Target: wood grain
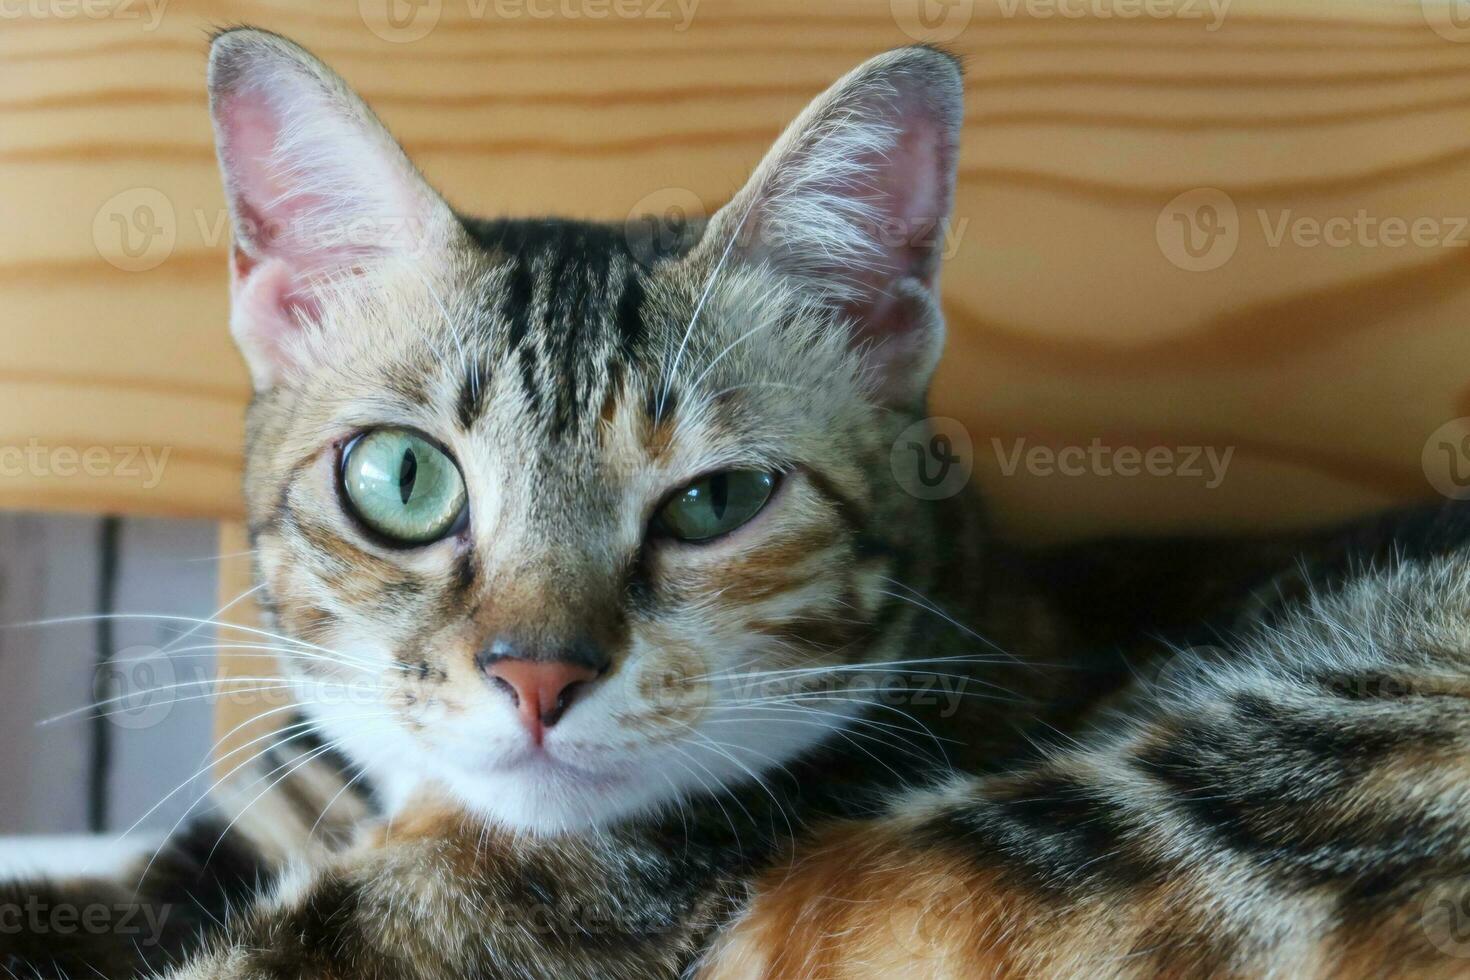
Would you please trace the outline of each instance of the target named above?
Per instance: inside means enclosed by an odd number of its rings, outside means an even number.
[[[250,783],[264,773],[248,764],[256,753],[271,744],[270,736],[295,721],[289,712],[277,710],[290,702],[284,691],[246,679],[278,676],[279,667],[275,656],[266,649],[272,641],[263,635],[259,609],[251,599],[254,587],[247,531],[239,522],[224,521],[219,528],[219,582],[220,610],[215,619],[226,624],[217,630],[219,650],[216,667],[218,682],[215,715],[215,741],[216,777]]]
[[[1238,526],[1313,521],[1432,492],[1419,461],[1429,433],[1470,409],[1470,251],[1442,241],[1470,208],[1470,43],[1417,4],[1235,0],[1218,20],[1204,0],[1173,0],[1171,16],[1125,15],[1164,7],[1138,0],[1059,0],[1068,17],[1050,0],[960,1],[942,9],[970,21],[948,44],[969,58],[967,126],[947,298],[953,336],[936,393],[936,412],[960,419],[974,438],[976,472],[1006,523],[1023,535],[1054,537],[1125,527]],[[82,17],[68,0],[8,6],[0,27],[0,447],[104,448],[113,461],[131,446],[170,452],[157,485],[114,471],[60,476],[51,462],[0,478],[0,506],[238,517],[240,419],[248,384],[226,337],[222,205],[214,176],[201,79],[208,28],[247,21],[289,33],[330,60],[369,98],[429,175],[463,209],[495,213],[558,212],[615,219],[678,199],[717,207],[805,100],[865,55],[912,40],[914,0],[700,0],[684,28],[673,0],[426,0],[404,10],[439,19],[422,39],[393,43],[382,0],[309,4],[231,0],[166,3],[155,23],[144,0],[107,0]],[[1004,472],[1015,439],[1036,447],[1213,447],[1234,452],[1220,485],[1189,476]],[[1161,248],[1160,214],[1174,197],[1194,188],[1218,188],[1236,206],[1238,243],[1231,258],[1209,271],[1185,271]],[[1438,222],[1433,244],[1390,246],[1355,233],[1342,247],[1270,241],[1274,226],[1359,215]],[[119,232],[151,213],[161,233],[137,258],[124,253]]]

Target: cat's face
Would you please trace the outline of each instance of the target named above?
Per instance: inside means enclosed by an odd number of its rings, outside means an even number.
[[[315,59],[273,35],[237,30],[217,39],[211,59],[212,103],[236,232],[233,325],[258,387],[247,450],[247,497],[263,592],[278,628],[297,641],[281,662],[332,738],[391,787],[432,778],[483,814],[545,832],[598,824],[778,766],[829,736],[864,706],[828,668],[898,659],[909,611],[893,585],[931,530],[889,473],[890,441],[917,413],[940,340],[933,241],[948,207],[958,118],[958,72],[946,56],[916,48],[879,58],[841,82],[794,124],[752,181],[678,253],[652,259],[617,227],[553,221],[461,222],[421,181],[369,112]]]

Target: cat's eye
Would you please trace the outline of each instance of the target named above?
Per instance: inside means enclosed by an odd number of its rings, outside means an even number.
[[[770,498],[776,483],[775,473],[754,470],[728,470],[707,475],[676,492],[662,507],[655,518],[655,528],[670,537],[689,542],[705,541],[733,531],[748,522],[760,512]]]
[[[387,428],[369,431],[349,444],[343,454],[341,472],[342,486],[347,503],[364,525],[398,545],[428,544],[445,536],[458,524],[466,509],[466,489],[456,464],[444,451],[422,435],[407,429]]]

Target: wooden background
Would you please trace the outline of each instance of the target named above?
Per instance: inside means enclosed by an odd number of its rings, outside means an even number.
[[[974,439],[976,473],[1009,528],[1035,538],[1121,528],[1231,527],[1315,521],[1433,492],[1420,456],[1435,428],[1470,411],[1470,237],[1455,221],[1470,213],[1470,35],[1437,0],[1419,4],[1236,0],[1218,18],[1204,0],[952,0],[926,9],[950,18],[929,30],[915,16],[918,0],[699,0],[688,22],[670,0],[414,0],[406,29],[386,19],[386,1],[8,0],[0,23],[0,446],[106,447],[116,471],[66,477],[52,464],[0,477],[0,506],[236,518],[245,374],[227,340],[223,214],[204,111],[203,56],[209,27],[248,21],[292,35],[328,60],[365,94],[432,179],[465,210],[522,214],[548,211],[620,219],[639,207],[718,206],[806,99],[868,54],[921,37],[941,40],[969,57],[967,126],[947,296],[952,336],[936,397],[936,412],[962,419]],[[1211,489],[1202,477],[1004,474],[991,439],[1047,446],[1234,447],[1225,480]],[[1233,254],[1227,237],[1191,272],[1168,203],[1193,188],[1217,188],[1235,208]],[[1356,216],[1432,221],[1435,242],[1390,246],[1368,232],[1339,246],[1270,239],[1275,225]],[[160,484],[123,473],[121,450],[139,445],[170,453]]]

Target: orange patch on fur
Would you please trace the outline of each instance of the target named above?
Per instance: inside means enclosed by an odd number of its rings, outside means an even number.
[[[836,556],[823,554],[832,548],[836,534],[831,528],[813,528],[770,543],[729,564],[722,572],[722,577],[739,585],[731,594],[744,601],[759,601],[810,584],[814,576],[805,566],[815,555],[830,559],[825,563],[828,567],[838,564]]]
[[[642,438],[646,452],[651,459],[656,459],[662,456],[668,449],[678,427],[672,417],[665,417],[661,422],[645,416],[642,427]]]
[[[1030,899],[1000,884],[994,875],[969,869],[963,860],[939,850],[913,848],[896,829],[865,824],[835,826],[793,866],[772,872],[758,885],[758,896],[745,916],[724,935],[700,975],[705,980],[842,980],[872,977],[1003,977],[1023,974],[1009,946],[1017,923],[1040,913]]]

